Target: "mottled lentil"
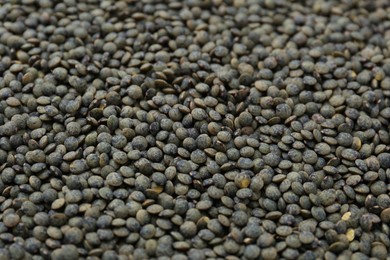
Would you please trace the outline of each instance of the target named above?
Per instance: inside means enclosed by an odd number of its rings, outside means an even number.
[[[5,259],[43,258],[60,259],[155,259],[259,259],[386,259],[389,246],[390,198],[388,192],[389,167],[390,71],[387,46],[388,3],[384,1],[358,2],[319,1],[289,4],[282,1],[173,1],[154,4],[142,0],[134,4],[123,1],[58,2],[25,0],[5,2],[0,8],[0,254]]]

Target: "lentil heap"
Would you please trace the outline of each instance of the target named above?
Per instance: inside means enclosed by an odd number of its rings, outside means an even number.
[[[0,8],[0,259],[177,259],[350,259],[389,259],[390,237],[390,135],[390,2],[386,0],[369,1],[349,0],[336,1],[314,0],[303,1],[271,0],[129,0],[125,1],[101,0],[4,0]]]

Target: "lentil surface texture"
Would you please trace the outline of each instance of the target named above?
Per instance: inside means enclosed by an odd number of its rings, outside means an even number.
[[[218,0],[101,0],[0,0],[0,259],[120,259],[198,259],[388,259],[390,246],[390,49],[390,2],[386,0],[367,1]]]

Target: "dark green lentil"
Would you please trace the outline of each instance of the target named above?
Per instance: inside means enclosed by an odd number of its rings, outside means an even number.
[[[389,118],[390,70],[387,46],[389,18],[386,14],[390,6],[386,1],[314,1],[302,2],[241,0],[227,1],[134,1],[46,1],[6,1],[0,8],[0,253],[1,259],[259,259],[387,259],[389,252],[390,198],[388,192],[390,157]]]

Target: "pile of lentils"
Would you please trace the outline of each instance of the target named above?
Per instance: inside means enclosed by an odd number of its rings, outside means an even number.
[[[390,259],[390,2],[386,0],[367,1],[355,0],[312,0],[302,1],[270,0],[4,0],[0,6],[0,259],[84,259],[125,260],[158,259],[162,260],[243,259],[328,259]]]

